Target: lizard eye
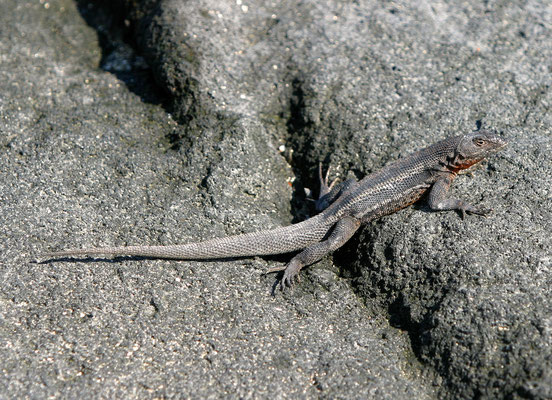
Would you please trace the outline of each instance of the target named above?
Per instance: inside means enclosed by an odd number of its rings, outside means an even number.
[[[485,144],[485,140],[480,138],[475,138],[474,140],[473,138],[473,142],[476,146],[480,147],[484,145]]]

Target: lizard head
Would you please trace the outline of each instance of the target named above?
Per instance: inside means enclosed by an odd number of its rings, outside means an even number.
[[[468,168],[502,149],[507,143],[506,141],[495,133],[487,131],[477,131],[461,136],[453,157],[451,163],[451,167],[456,171]]]

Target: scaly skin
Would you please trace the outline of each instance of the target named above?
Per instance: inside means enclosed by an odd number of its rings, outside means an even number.
[[[279,254],[302,250],[283,268],[272,268],[268,272],[285,271],[280,282],[282,289],[292,284],[302,268],[319,260],[328,253],[337,249],[350,239],[362,224],[395,212],[415,202],[429,189],[428,204],[432,210],[458,210],[464,218],[465,213],[485,215],[491,211],[467,204],[461,200],[446,197],[450,186],[459,171],[470,167],[503,148],[508,143],[495,134],[485,130],[448,138],[393,163],[359,181],[349,180],[339,185],[328,185],[327,178],[319,170],[320,196],[316,203],[319,214],[303,222],[276,229],[208,240],[203,242],[168,246],[139,246],[75,249],[49,253],[44,256],[51,258],[70,256],[97,255],[120,256],[137,256],[176,259],[214,259]]]

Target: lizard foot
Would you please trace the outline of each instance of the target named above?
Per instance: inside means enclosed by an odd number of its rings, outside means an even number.
[[[283,292],[287,287],[291,288],[295,283],[300,281],[299,273],[302,267],[302,265],[296,260],[292,259],[285,268],[284,273],[281,279],[280,283],[280,287]]]
[[[328,186],[328,179],[331,168],[332,167],[328,167],[328,169],[326,172],[325,176],[324,176],[322,168],[322,164],[320,161],[319,166],[319,170],[318,172],[319,176],[320,188],[319,199],[325,195],[329,193],[336,183],[338,179],[334,179]]]
[[[332,181],[331,184],[328,184],[328,179],[331,168],[329,166],[324,177],[322,168],[322,164],[320,161],[318,170],[319,186],[319,194],[317,199],[315,199],[312,190],[308,188],[305,188],[305,193],[307,197],[307,200],[312,201],[317,203],[320,202],[320,199],[330,192],[338,180],[337,178]]]
[[[283,291],[287,288],[291,288],[296,282],[300,282],[300,278],[299,273],[302,268],[302,264],[296,260],[292,259],[285,267],[273,267],[267,270],[266,274],[277,272],[284,272],[280,280],[279,285],[281,290]]]

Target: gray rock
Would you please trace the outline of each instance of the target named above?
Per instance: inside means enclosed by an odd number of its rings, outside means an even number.
[[[46,3],[34,2],[3,3],[2,24],[7,40],[1,41],[2,66],[1,137],[4,153],[1,162],[2,235],[0,300],[2,373],[0,379],[1,397],[99,397],[122,398],[167,397],[284,397],[368,397],[375,392],[385,398],[430,397],[432,387],[420,387],[418,376],[426,375],[409,349],[408,336],[390,328],[385,319],[367,311],[349,286],[327,270],[320,271],[315,281],[285,295],[270,296],[274,278],[261,275],[269,267],[286,259],[258,259],[200,263],[134,259],[61,261],[40,264],[29,262],[43,251],[71,246],[142,243],[175,243],[289,224],[292,172],[267,129],[257,118],[218,113],[206,117],[203,130],[186,140],[192,130],[178,123],[155,101],[145,102],[141,92],[126,81],[128,69],[113,66],[129,65],[141,74],[144,66],[117,57],[136,59],[132,52],[117,50],[102,55],[94,30],[87,26],[72,2]],[[95,9],[80,10],[89,22]]]
[[[0,161],[1,236],[0,335],[3,370],[0,382],[1,397],[162,397],[451,398],[550,397],[550,249],[551,215],[550,42],[552,15],[540,2],[494,4],[461,2],[415,6],[408,3],[352,2],[171,1],[115,2],[108,4],[60,2],[11,1],[0,4],[1,56],[0,139],[5,152]],[[459,177],[453,194],[496,209],[489,219],[469,216],[463,221],[454,213],[431,213],[421,204],[369,225],[342,250],[303,273],[303,282],[290,293],[269,295],[275,278],[261,273],[288,257],[207,262],[128,259],[28,262],[43,251],[88,245],[177,243],[284,225],[307,216],[302,187],[316,188],[314,176],[319,159],[333,166],[334,176],[364,175],[399,157],[449,135],[481,126],[503,131],[512,144],[469,176]]]

